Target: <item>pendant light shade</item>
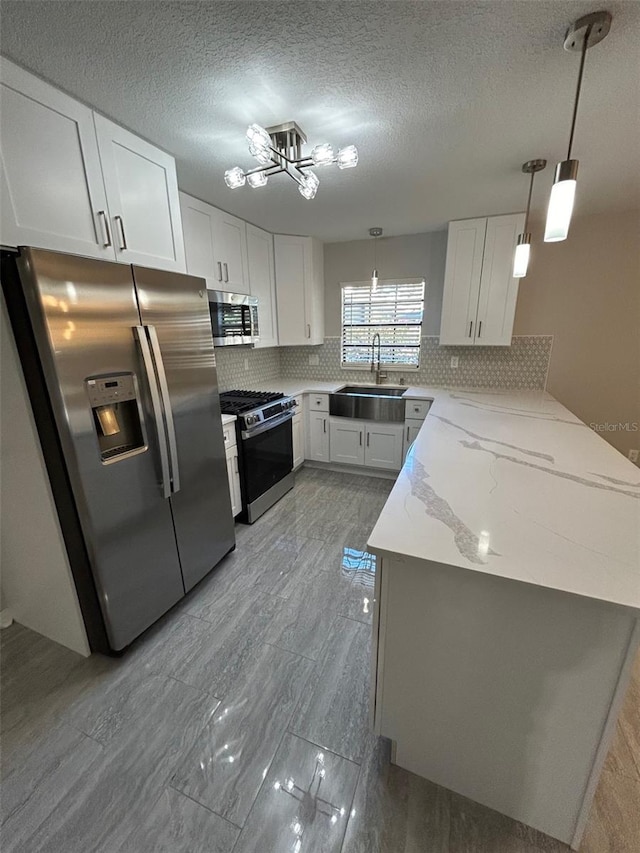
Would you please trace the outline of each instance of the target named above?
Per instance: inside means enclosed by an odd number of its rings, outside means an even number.
[[[369,233],[374,239],[374,266],[371,278],[371,284],[372,290],[374,293],[377,289],[379,279],[377,265],[377,239],[383,234],[383,229],[379,227],[374,227],[369,229]]]
[[[522,172],[531,176],[530,181],[523,233],[519,234],[514,255],[513,274],[514,278],[526,277],[530,255],[531,235],[527,230],[529,217],[532,194],[534,177],[536,173],[544,169],[547,161],[544,159],[535,159],[526,162],[522,166]]]
[[[530,234],[526,233],[519,236],[514,256],[513,277],[518,278],[525,277],[527,273],[530,253]]]
[[[573,209],[577,180],[578,160],[567,160],[557,164],[548,208],[544,239],[545,242],[563,241],[567,238]]]
[[[546,243],[565,240],[568,235],[575,197],[578,165],[578,160],[571,159],[573,142],[586,55],[588,48],[596,44],[606,37],[610,28],[612,17],[609,12],[601,11],[583,16],[573,23],[567,31],[564,41],[564,48],[568,51],[580,52],[581,56],[570,133],[567,158],[556,166],[553,185],[548,208],[544,239]]]

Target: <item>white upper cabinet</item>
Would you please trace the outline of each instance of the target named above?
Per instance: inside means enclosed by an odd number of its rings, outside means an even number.
[[[189,274],[205,277],[208,289],[250,294],[248,266],[246,224],[247,223],[185,193],[179,193],[185,244],[187,270]]]
[[[452,222],[449,225],[440,340],[442,345],[510,345],[518,290],[518,280],[512,277],[513,256],[518,234],[524,226],[524,213]]]
[[[440,338],[440,344],[473,344],[473,330],[476,320],[487,219],[483,218],[449,223]]]
[[[0,134],[1,165],[0,170],[0,243],[10,246],[27,245],[89,256],[113,259],[114,251],[110,243],[108,211],[91,109],[3,59],[0,66],[0,107],[2,115]]]
[[[214,258],[219,290],[249,294],[250,288],[248,269],[246,223],[240,219],[217,209],[214,219]]]
[[[185,272],[185,262],[175,165],[172,157],[11,63],[3,59],[1,65],[0,191],[1,195],[0,241],[5,245],[25,245]]]
[[[293,236],[275,235],[274,239],[279,342],[281,346],[291,345],[322,344],[324,339],[324,280],[322,243],[314,238]]]
[[[524,230],[524,214],[515,214],[488,218],[487,223],[477,317],[478,322],[475,343],[481,345],[510,345],[513,328],[519,283],[519,279],[512,277],[514,255],[518,234]]]
[[[174,158],[100,115],[95,114],[94,118],[111,222],[111,227],[117,260],[182,272],[186,270],[176,171]]]
[[[258,298],[259,343],[255,347],[273,347],[278,345],[277,317],[274,258],[273,235],[248,223],[246,227],[247,237],[248,266],[250,290],[251,295]]]
[[[179,196],[183,229],[187,272],[191,275],[205,278],[208,289],[223,289],[215,273],[214,250],[213,246],[214,236],[214,220],[218,211],[210,205],[180,191]]]

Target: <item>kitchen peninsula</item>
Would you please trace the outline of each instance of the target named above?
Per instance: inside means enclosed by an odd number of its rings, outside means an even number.
[[[640,479],[635,468],[547,393],[423,390],[434,402],[368,542],[378,559],[373,653],[372,709],[375,731],[392,739],[397,764],[578,848],[640,640]]]

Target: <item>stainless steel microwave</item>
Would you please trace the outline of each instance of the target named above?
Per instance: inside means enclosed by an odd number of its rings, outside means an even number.
[[[208,290],[209,305],[213,335],[214,346],[241,345],[255,345],[259,340],[258,307],[258,299],[249,295],[212,290]]]

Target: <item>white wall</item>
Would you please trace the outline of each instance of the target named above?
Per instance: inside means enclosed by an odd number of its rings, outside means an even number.
[[[74,585],[22,372],[9,323],[5,303],[1,302],[1,358],[0,419],[2,439],[0,453],[0,518],[1,530],[0,561],[2,593],[2,605],[17,622],[85,656],[91,654]]]
[[[377,239],[377,262],[380,279],[424,277],[426,284],[425,311],[422,335],[439,335],[443,293],[447,238],[447,231],[433,232]],[[330,337],[341,336],[341,282],[363,281],[370,280],[374,262],[374,241],[372,237],[364,240],[324,244],[325,303],[325,336]]]

